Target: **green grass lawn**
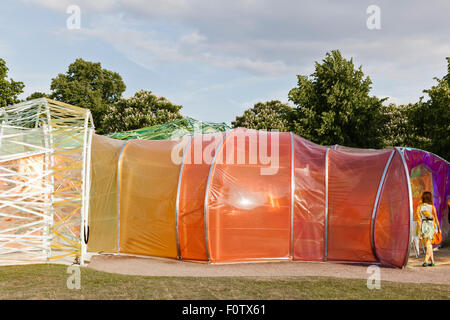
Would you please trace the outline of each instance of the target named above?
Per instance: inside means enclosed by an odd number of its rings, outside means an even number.
[[[343,279],[328,277],[280,277],[276,278],[248,277],[211,277],[205,278],[183,277],[151,277],[119,275],[96,271],[86,268],[81,268],[81,290],[69,290],[66,285],[68,276],[67,266],[59,265],[42,264],[40,265],[12,266],[0,267],[0,299],[446,299],[450,299],[450,285],[420,284],[411,284],[388,282],[381,281],[381,290],[368,290],[364,279]]]

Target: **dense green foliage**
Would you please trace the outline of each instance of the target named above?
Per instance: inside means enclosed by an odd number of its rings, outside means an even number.
[[[289,91],[288,98],[296,107],[276,100],[256,103],[252,108],[246,110],[232,122],[233,127],[285,131],[292,131],[307,139],[322,145],[331,145],[338,144],[352,147],[367,148],[379,148],[395,146],[413,147],[429,151],[450,160],[450,58],[447,58],[447,74],[441,78],[435,78],[436,82],[431,88],[423,91],[427,97],[421,97],[418,102],[405,105],[382,105],[385,100],[370,95],[372,82],[369,77],[364,75],[361,66],[356,69],[352,59],[346,60],[337,49],[328,53],[321,62],[316,62],[314,72],[310,75],[297,75],[297,86]],[[25,99],[29,100],[44,97],[48,97],[67,103],[91,109],[97,133],[106,134],[134,130],[167,123],[182,118],[180,111],[183,106],[174,104],[165,98],[154,95],[151,91],[141,90],[131,97],[126,99],[121,97],[126,88],[120,74],[102,68],[101,64],[78,59],[68,66],[66,73],[57,75],[51,82],[51,94],[35,92]],[[0,58],[0,107],[20,102],[19,95],[23,92],[24,84],[8,78],[8,69],[4,60]]]
[[[92,113],[97,132],[104,133],[102,122],[108,110],[109,106],[119,101],[126,88],[121,76],[118,73],[103,69],[100,63],[89,62],[82,59],[77,59],[74,63],[70,64],[65,74],[59,74],[56,78],[52,79],[51,86],[51,98],[60,101],[81,107],[90,109]]]
[[[414,133],[421,138],[417,147],[434,153],[443,157],[448,160],[450,159],[450,58],[447,58],[448,67],[447,74],[441,79],[435,78],[437,83],[429,89],[423,91],[429,96],[429,100],[424,102],[421,100],[410,117],[409,122],[414,129]]]
[[[8,79],[8,68],[6,65],[6,61],[0,58],[0,107],[4,107],[12,104],[17,103],[20,101],[18,97],[23,91],[24,86],[23,82],[17,82],[12,79]]]
[[[242,116],[238,116],[232,123],[233,128],[242,127],[254,129],[277,130],[281,132],[293,131],[294,110],[291,106],[284,104],[277,100],[271,100],[273,101],[261,102],[256,103],[253,108],[246,110]]]
[[[344,59],[338,50],[328,53],[321,64],[316,62],[315,67],[315,72],[309,76],[297,75],[298,85],[289,92],[289,98],[297,107],[294,132],[314,142],[326,145],[337,144],[353,147],[368,148],[377,148],[382,147],[382,129],[385,119],[382,114],[381,109],[383,100],[369,95],[372,83],[369,77],[365,77],[361,67],[355,68],[352,59],[348,60]]]
[[[48,94],[41,92],[33,92],[33,93],[29,95],[26,99],[27,101],[36,99],[40,98],[44,98],[44,97],[48,98],[49,96]]]
[[[133,130],[165,123],[182,118],[182,116],[179,112],[182,106],[173,104],[164,97],[157,97],[150,91],[141,90],[141,91],[136,92],[134,96],[127,99],[121,99],[117,102],[109,106],[103,122],[103,131],[109,133]]]
[[[254,107],[247,110],[232,123],[235,128],[239,126],[255,129],[277,129],[281,131],[292,131],[307,139],[323,145],[331,145],[338,144],[352,147],[367,148],[379,148],[397,146],[413,147],[429,151],[450,160],[450,58],[447,58],[448,66],[447,74],[441,79],[435,78],[437,83],[432,88],[423,91],[430,97],[425,102],[423,96],[419,102],[405,105],[382,105],[385,100],[370,95],[371,79],[365,76],[361,67],[355,68],[353,61],[344,59],[339,51],[331,51],[321,63],[316,62],[314,72],[309,76],[297,75],[298,85],[289,92],[288,98],[297,107],[293,111],[289,106],[278,101],[258,102]]]

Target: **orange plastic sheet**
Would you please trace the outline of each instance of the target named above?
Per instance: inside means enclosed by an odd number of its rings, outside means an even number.
[[[408,251],[410,232],[410,213],[408,183],[403,163],[400,155],[397,151],[392,160],[387,173],[379,206],[375,219],[374,241],[376,254],[381,263],[402,267],[406,261]]]
[[[293,134],[295,179],[294,198],[293,235],[293,260],[315,261],[324,259],[325,203],[325,160],[327,148],[315,144]]]
[[[206,229],[207,253],[211,262],[224,262],[273,259],[288,259],[290,255],[290,209],[291,187],[290,144],[290,133],[267,133],[260,131],[237,129],[228,133],[223,146],[218,151],[216,161],[213,165],[207,198],[206,219]]]
[[[400,153],[394,149],[380,150],[364,150],[337,146],[323,147],[290,133],[266,132],[239,128],[226,132],[184,138],[180,140],[131,140],[124,144],[107,138],[95,136],[93,142],[92,167],[91,212],[90,216],[91,236],[88,246],[90,250],[106,251],[206,261],[215,263],[290,259],[308,261],[336,260],[383,263],[401,267],[406,261],[409,237],[410,210],[408,181]]]
[[[181,161],[174,161],[174,155],[179,153],[180,140],[131,140],[125,146],[119,161],[120,200],[119,222],[120,220],[119,247],[120,252],[173,258],[177,257],[176,224],[175,213],[177,188]]]
[[[181,180],[179,194],[178,221],[179,242],[180,250],[180,257],[184,259],[197,260],[207,260],[205,245],[205,234],[204,217],[205,209],[204,205],[206,189],[211,163],[218,147],[221,143],[223,139],[224,133],[214,133],[216,134],[195,135],[190,142],[184,157],[183,168],[181,175]]]
[[[327,260],[376,262],[370,240],[372,214],[378,188],[387,161],[392,149],[375,151],[371,150],[366,153],[362,150],[358,152],[350,152],[330,149],[328,160],[329,164],[328,191],[329,196],[328,213]]]

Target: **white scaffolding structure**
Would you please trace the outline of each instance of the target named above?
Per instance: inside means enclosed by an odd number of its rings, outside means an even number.
[[[93,121],[90,111],[49,99],[43,98],[0,108],[0,265],[12,260],[16,263],[34,262],[73,258],[83,264],[86,252],[85,241],[87,237],[90,173],[90,148],[92,135],[94,131]]]

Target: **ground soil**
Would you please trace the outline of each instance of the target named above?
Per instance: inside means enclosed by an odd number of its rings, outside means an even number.
[[[147,276],[169,276],[192,277],[221,277],[254,276],[265,277],[320,276],[326,276],[344,278],[369,278],[368,264],[363,264],[339,262],[294,262],[290,261],[278,262],[241,263],[231,264],[213,264],[148,257],[142,257],[106,254],[92,255],[88,267],[96,270],[121,274]],[[432,267],[422,267],[423,255],[418,258],[411,257],[407,267],[400,269],[380,266],[381,280],[387,281],[417,283],[427,283],[450,284],[450,247],[445,247],[434,252],[435,256],[436,266]]]

